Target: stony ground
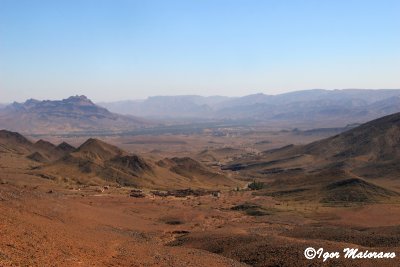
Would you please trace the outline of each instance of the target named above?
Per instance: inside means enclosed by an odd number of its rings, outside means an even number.
[[[376,205],[363,207],[335,208],[324,207],[311,203],[292,203],[280,202],[270,197],[253,196],[251,192],[223,192],[220,197],[207,196],[178,198],[170,197],[155,197],[145,191],[145,198],[132,198],[125,188],[110,188],[101,193],[95,188],[68,189],[47,183],[31,185],[11,182],[0,184],[0,266],[241,266],[246,264],[256,266],[321,266],[322,260],[306,260],[303,255],[304,249],[310,246],[332,251],[341,251],[345,247],[368,248],[371,252],[374,248],[383,251],[399,251],[400,229],[393,217],[400,217],[400,207],[395,205]],[[393,260],[327,260],[325,266],[396,266],[400,263],[397,257]]]

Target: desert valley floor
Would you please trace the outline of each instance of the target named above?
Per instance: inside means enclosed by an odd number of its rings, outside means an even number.
[[[202,134],[184,135],[118,136],[83,137],[49,136],[23,136],[14,132],[0,131],[0,266],[326,266],[400,266],[400,259],[330,259],[325,262],[321,259],[307,260],[303,254],[306,247],[322,248],[326,251],[341,251],[346,247],[400,253],[400,203],[399,199],[400,183],[388,173],[381,178],[364,176],[365,158],[355,150],[345,156],[351,166],[332,160],[326,152],[316,154],[317,142],[331,142],[323,147],[329,147],[336,139],[313,142],[337,134],[328,130],[303,133],[296,131],[244,131],[240,129],[225,129],[224,134],[218,135],[206,131]],[[248,185],[254,181],[261,181],[266,187],[260,190],[249,190]],[[364,129],[354,128],[352,137]],[[345,135],[339,134],[337,138],[347,140]],[[383,161],[376,161],[380,168]]]

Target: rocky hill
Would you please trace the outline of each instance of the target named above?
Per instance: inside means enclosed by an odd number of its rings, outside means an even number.
[[[24,165],[29,166],[28,174],[53,180],[60,184],[103,185],[111,184],[123,186],[130,186],[154,189],[169,189],[198,188],[211,189],[234,188],[241,183],[205,166],[190,157],[166,159],[156,162],[133,153],[129,153],[115,146],[98,139],[90,138],[77,148],[63,142],[57,146],[43,139],[33,142],[16,132],[0,130],[0,164],[10,164],[9,160],[20,162]]]
[[[66,99],[54,101],[47,100],[41,101],[30,99],[23,103],[13,103],[0,111],[0,124],[4,128],[15,131],[31,134],[65,133],[80,132],[117,131],[133,129],[146,126],[148,122],[132,116],[124,116],[112,113],[106,109],[96,105],[85,96],[72,96]]]
[[[277,196],[290,196],[298,198],[319,198],[324,201],[331,200],[372,200],[389,198],[398,194],[392,191],[400,186],[398,179],[400,175],[400,168],[398,163],[400,159],[400,113],[396,113],[366,123],[338,135],[302,146],[286,146],[282,148],[266,151],[260,155],[246,158],[232,162],[222,168],[243,173],[242,174],[269,182],[270,194]],[[358,199],[357,194],[361,194]]]
[[[9,153],[24,156],[32,160],[40,162],[48,162],[57,160],[69,153],[74,147],[65,142],[64,142],[57,146],[49,142],[43,140],[39,140],[35,143],[31,141],[22,135],[18,133],[5,130],[0,130],[0,153]]]

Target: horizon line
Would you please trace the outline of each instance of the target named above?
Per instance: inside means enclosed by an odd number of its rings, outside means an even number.
[[[163,94],[157,95],[150,95],[145,98],[139,98],[135,99],[131,98],[109,101],[95,101],[90,97],[86,94],[72,94],[66,97],[60,98],[36,99],[38,98],[28,98],[21,102],[16,101],[6,102],[0,102],[0,104],[4,105],[8,105],[14,103],[23,103],[29,100],[46,101],[59,101],[67,99],[71,97],[78,96],[84,96],[88,99],[94,103],[108,103],[130,101],[141,101],[156,97],[184,97],[188,96],[209,97],[219,97],[234,98],[238,98],[255,95],[275,96],[293,93],[299,92],[312,91],[330,91],[363,90],[368,91],[389,90],[400,90],[400,86],[399,88],[344,88],[338,89],[340,88],[328,89],[323,88],[303,89],[295,90],[281,93],[271,94],[267,94],[263,92],[257,92],[249,94],[237,96],[217,95],[218,94],[212,95],[190,94],[181,94],[161,95]]]

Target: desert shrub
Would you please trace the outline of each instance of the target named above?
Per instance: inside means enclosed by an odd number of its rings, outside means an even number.
[[[260,190],[264,188],[264,184],[265,183],[261,182],[254,181],[248,185],[248,188],[252,190]]]
[[[232,207],[231,210],[241,211],[245,211],[251,209],[256,209],[261,208],[260,205],[249,203],[243,203],[245,204],[240,204]]]
[[[268,215],[270,214],[261,209],[249,209],[245,211],[247,215],[252,216],[261,216]]]
[[[173,225],[178,225],[182,224],[182,221],[178,220],[169,220],[165,222],[166,224]]]
[[[231,207],[231,210],[237,211],[241,211],[250,216],[259,216],[272,215],[279,211],[278,209],[271,207],[264,207],[257,204],[247,202],[242,204],[241,204]]]

